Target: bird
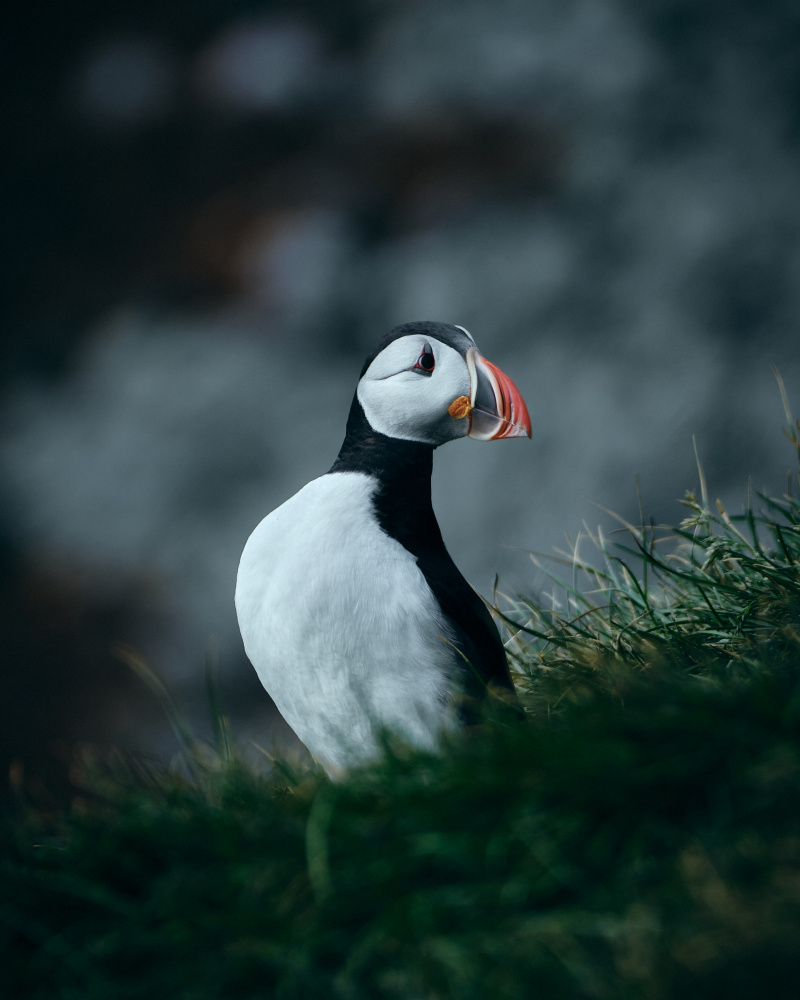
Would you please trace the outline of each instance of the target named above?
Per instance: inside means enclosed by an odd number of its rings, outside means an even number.
[[[482,441],[531,436],[531,421],[522,395],[510,378],[480,354],[472,336],[463,326],[419,320],[394,327],[364,361],[349,412],[343,444],[330,470],[306,485],[259,523],[246,542],[237,574],[235,604],[245,651],[261,682],[288,724],[329,776],[335,779],[381,755],[388,733],[421,750],[437,752],[444,735],[466,724],[464,706],[494,688],[514,694],[503,643],[488,608],[456,567],[445,546],[431,502],[432,453],[439,445],[466,436]]]

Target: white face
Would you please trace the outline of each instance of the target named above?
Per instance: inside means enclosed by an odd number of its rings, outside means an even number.
[[[448,413],[448,409],[458,397],[470,397],[470,376],[466,360],[458,351],[434,339],[419,335],[409,335],[393,341],[374,360],[358,384],[357,395],[369,423],[377,431],[390,437],[419,442],[436,446],[453,439],[467,435],[470,421],[465,417],[455,418]],[[431,365],[431,353],[434,359],[430,374],[425,370]]]

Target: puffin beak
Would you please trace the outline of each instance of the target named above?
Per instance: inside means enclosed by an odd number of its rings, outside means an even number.
[[[526,405],[519,390],[510,378],[496,366],[481,356],[475,347],[470,347],[466,356],[470,377],[471,388],[468,436],[478,440],[492,440],[526,436],[530,438],[532,434],[531,422]]]

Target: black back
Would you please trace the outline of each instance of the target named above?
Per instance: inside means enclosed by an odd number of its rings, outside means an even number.
[[[426,444],[392,438],[375,431],[368,422],[356,394],[351,405],[344,442],[330,472],[361,472],[376,478],[379,485],[373,499],[376,515],[383,530],[403,545],[415,558],[441,609],[452,628],[464,670],[464,689],[468,696],[481,697],[488,683],[492,683],[513,692],[505,651],[492,618],[482,600],[459,572],[445,547],[431,503],[431,478],[434,447]],[[365,364],[362,376],[378,352],[399,336],[420,332],[444,341],[465,352],[471,341],[461,331],[443,324],[415,323],[396,328],[381,343]]]

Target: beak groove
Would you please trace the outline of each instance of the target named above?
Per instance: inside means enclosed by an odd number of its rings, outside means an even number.
[[[469,415],[470,425],[468,436],[478,440],[495,440],[517,437],[532,436],[531,422],[524,399],[513,381],[499,368],[480,355],[476,348],[470,348],[467,353],[467,363],[470,375],[471,389],[470,403],[472,408]]]

